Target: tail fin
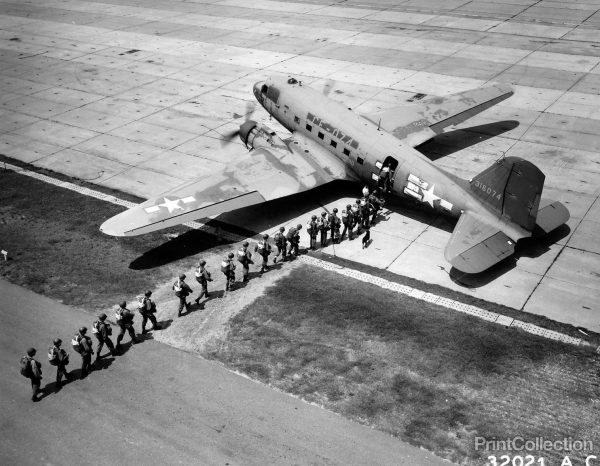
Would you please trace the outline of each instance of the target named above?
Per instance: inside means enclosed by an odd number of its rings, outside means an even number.
[[[471,180],[470,186],[475,195],[486,205],[503,217],[510,221],[519,225],[528,231],[532,231],[535,226],[545,175],[532,163],[517,157],[506,157],[501,159]]]

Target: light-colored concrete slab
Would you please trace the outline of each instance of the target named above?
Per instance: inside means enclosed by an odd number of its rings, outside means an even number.
[[[147,199],[172,190],[183,183],[183,180],[152,169],[142,168],[138,166],[126,168],[122,171],[115,174],[106,179],[103,184],[108,187],[128,192],[142,198]]]
[[[600,95],[593,95],[585,93],[575,92],[564,92],[546,111],[549,113],[587,118],[598,120],[600,120]]]
[[[152,170],[160,173],[164,173],[182,180],[191,180],[203,176],[209,175],[224,167],[222,163],[212,161],[206,158],[200,158],[196,157],[176,151],[166,150],[157,156],[138,164],[138,168]]]
[[[196,134],[155,125],[139,121],[136,121],[110,131],[111,134],[135,141],[146,143],[166,149],[175,147],[183,143],[196,137]]]
[[[56,121],[70,125],[102,133],[106,132],[124,125],[132,121],[129,119],[114,115],[94,111],[88,108],[76,108],[76,109],[61,113],[61,114],[52,118]]]
[[[31,95],[31,97],[38,98],[58,103],[65,104],[75,107],[82,106],[104,98],[106,96],[85,92],[79,91],[62,87],[54,87],[36,93]]]
[[[581,72],[588,72],[600,63],[600,57],[576,55],[572,55],[556,53],[540,51],[533,51],[519,62],[520,65],[541,67],[545,68],[550,67],[555,70],[559,70]]]
[[[102,134],[74,146],[73,149],[92,155],[122,163],[126,165],[135,166],[143,162],[156,157],[164,152],[164,149],[149,144],[145,144],[141,142],[135,141],[109,134]]]
[[[598,306],[600,295],[598,288],[590,288],[573,283],[546,277],[534,291],[523,309],[526,312],[545,316],[556,321],[563,322],[582,327],[600,333],[600,310]]]
[[[2,133],[9,132],[22,127],[26,126],[35,122],[40,121],[40,118],[9,110],[0,110],[0,132]]]
[[[96,132],[56,122],[42,120],[16,130],[13,132],[21,135],[44,142],[66,148],[82,142],[99,134]]]
[[[0,152],[5,155],[27,163],[32,163],[46,156],[58,152],[64,148],[32,139],[28,137],[16,134],[2,134],[0,137]]]
[[[124,118],[131,119],[142,118],[163,109],[161,106],[156,106],[141,102],[128,100],[116,97],[108,97],[89,104],[83,108],[110,115],[118,115]]]
[[[581,222],[571,236],[567,244],[571,248],[594,253],[600,255],[600,217],[591,214],[584,218]]]
[[[556,39],[564,36],[570,32],[572,28],[559,26],[549,26],[537,24],[517,22],[515,21],[507,21],[491,28],[490,31],[506,34],[515,34],[528,36],[552,38]]]
[[[70,149],[65,149],[40,159],[36,163],[36,165],[56,171],[88,181],[99,183],[130,167],[129,166],[109,159],[104,159],[82,152]]]

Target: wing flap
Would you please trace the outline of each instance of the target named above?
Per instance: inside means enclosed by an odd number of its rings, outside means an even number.
[[[436,97],[397,107],[380,112],[361,115],[365,118],[401,139],[405,139],[413,148],[440,133],[449,126],[458,124],[511,96],[514,91],[509,85],[498,84],[490,86],[466,91],[443,97]]]
[[[465,212],[461,216],[447,245],[444,254],[446,259],[457,269],[466,273],[479,273],[514,253],[515,243],[503,232],[488,224],[469,212]]]

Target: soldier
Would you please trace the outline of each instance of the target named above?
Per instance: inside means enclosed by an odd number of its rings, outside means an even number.
[[[277,262],[277,258],[281,255],[282,257],[281,261],[286,261],[286,245],[287,241],[284,233],[285,229],[284,227],[280,227],[278,232],[274,236],[274,241],[277,248],[277,255],[273,259],[274,264]]]
[[[91,362],[91,357],[94,352],[92,348],[92,343],[91,338],[86,335],[87,331],[87,327],[81,327],[78,332],[74,336],[71,342],[74,350],[80,354],[82,358],[81,375],[82,379],[86,377],[92,369]]]
[[[333,207],[332,214],[330,214],[328,219],[330,227],[331,233],[330,231],[331,238],[333,243],[339,243],[339,235],[341,223],[340,219],[337,215],[338,209]]]
[[[117,324],[120,329],[119,335],[117,337],[117,341],[116,350],[119,351],[120,349],[120,344],[126,331],[129,333],[131,340],[134,344],[138,342],[136,335],[133,328],[134,314],[126,307],[127,303],[124,301],[120,303],[119,307],[116,312],[115,317]]]
[[[101,358],[101,352],[105,343],[113,357],[116,354],[114,346],[110,337],[112,333],[112,328],[110,324],[105,321],[107,317],[105,313],[100,313],[97,320],[92,325],[92,332],[96,337],[98,341],[96,352],[96,362]]]
[[[261,270],[259,271],[262,273],[269,269],[268,264],[268,257],[272,250],[271,246],[268,241],[269,235],[267,234],[263,234],[263,239],[259,242],[255,248],[255,252],[257,252],[262,258]]]
[[[353,225],[357,227],[357,235],[361,234],[360,233],[361,225],[361,206],[360,208],[361,200],[357,199],[355,203],[352,205]]]
[[[248,249],[249,245],[249,241],[244,241],[237,253],[237,257],[238,261],[242,264],[243,272],[243,277],[242,281],[246,283],[249,279],[249,265],[254,263],[251,258],[251,254]]]
[[[56,387],[59,391],[62,387],[62,377],[64,376],[65,380],[69,379],[66,368],[69,362],[69,356],[64,349],[61,348],[62,341],[59,337],[53,340],[53,346],[49,347],[48,355],[49,363],[52,365],[57,367],[56,380]]]
[[[201,286],[201,291],[199,295],[195,300],[196,304],[199,304],[200,299],[205,296],[208,300],[209,296],[207,285],[208,281],[212,281],[211,274],[206,268],[206,260],[200,260],[199,264],[195,272],[195,276],[196,280]]]
[[[371,224],[374,224],[379,211],[384,202],[379,196],[378,188],[374,188],[376,189],[371,193],[369,197],[369,201],[372,207],[372,215]]]
[[[175,292],[175,295],[179,298],[178,317],[180,317],[184,307],[186,308],[186,312],[190,310],[190,305],[187,301],[186,297],[194,291],[185,282],[186,274],[180,274],[178,280],[173,284],[172,288]]]
[[[20,361],[21,371],[22,375],[30,379],[32,390],[32,395],[31,400],[35,402],[39,400],[38,395],[43,394],[43,392],[40,388],[42,376],[41,363],[34,358],[36,352],[35,348],[29,348],[27,351],[27,355],[22,357]]]
[[[312,215],[311,220],[308,222],[307,227],[307,232],[309,236],[309,245],[310,249],[315,250],[316,248],[316,241],[318,230],[318,226],[317,219],[316,215]]]
[[[360,202],[360,208],[361,228],[365,228],[369,227],[369,219],[370,209],[369,204],[366,198],[362,198]]]
[[[318,222],[318,226],[320,233],[320,239],[321,247],[325,247],[327,244],[327,232],[329,228],[329,223],[327,219],[327,214],[326,212],[322,212]]]
[[[225,293],[231,290],[232,286],[235,281],[235,265],[233,261],[234,257],[234,253],[229,253],[228,256],[225,256],[221,264],[221,270],[224,274],[226,278],[226,284]]]
[[[145,328],[148,320],[150,320],[152,324],[152,331],[160,328],[154,315],[157,311],[155,303],[151,300],[152,290],[147,290],[142,298],[139,303],[138,311],[142,317],[142,334],[145,334],[147,332]]]
[[[382,192],[388,192],[390,184],[390,175],[391,177],[390,168],[390,164],[385,164],[387,165],[383,166],[380,172],[378,182],[378,187],[384,191]]]
[[[290,256],[293,252],[295,257],[299,256],[299,251],[300,231],[303,225],[299,224],[295,227],[293,227],[288,231],[287,238],[290,244],[289,251]]]

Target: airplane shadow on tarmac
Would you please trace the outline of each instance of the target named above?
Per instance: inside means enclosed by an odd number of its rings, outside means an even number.
[[[482,142],[511,130],[519,126],[519,122],[514,120],[506,120],[502,121],[459,129],[442,133],[417,147],[417,150],[425,155],[429,160],[434,161],[458,151]]]
[[[516,245],[514,254],[510,256],[483,272],[476,274],[470,274],[462,272],[452,267],[449,273],[451,279],[456,283],[467,288],[475,288],[483,286],[491,282],[516,267],[519,259],[523,257],[530,258],[536,258],[541,256],[549,251],[551,246],[569,235],[571,231],[567,224],[563,224],[548,234],[541,236],[535,236],[519,240]]]
[[[211,226],[220,227],[228,232],[238,233],[242,237],[251,237],[256,236],[262,231],[268,230],[282,223],[286,223],[308,211],[325,204],[332,202],[341,197],[352,197],[359,196],[361,187],[358,183],[343,181],[335,181],[309,191],[221,214],[207,223]],[[218,245],[233,244],[231,240],[223,238],[219,241],[216,237],[198,230],[190,230],[148,251],[131,262],[129,268],[136,270],[147,270],[195,255]],[[302,221],[303,227],[306,222]]]

